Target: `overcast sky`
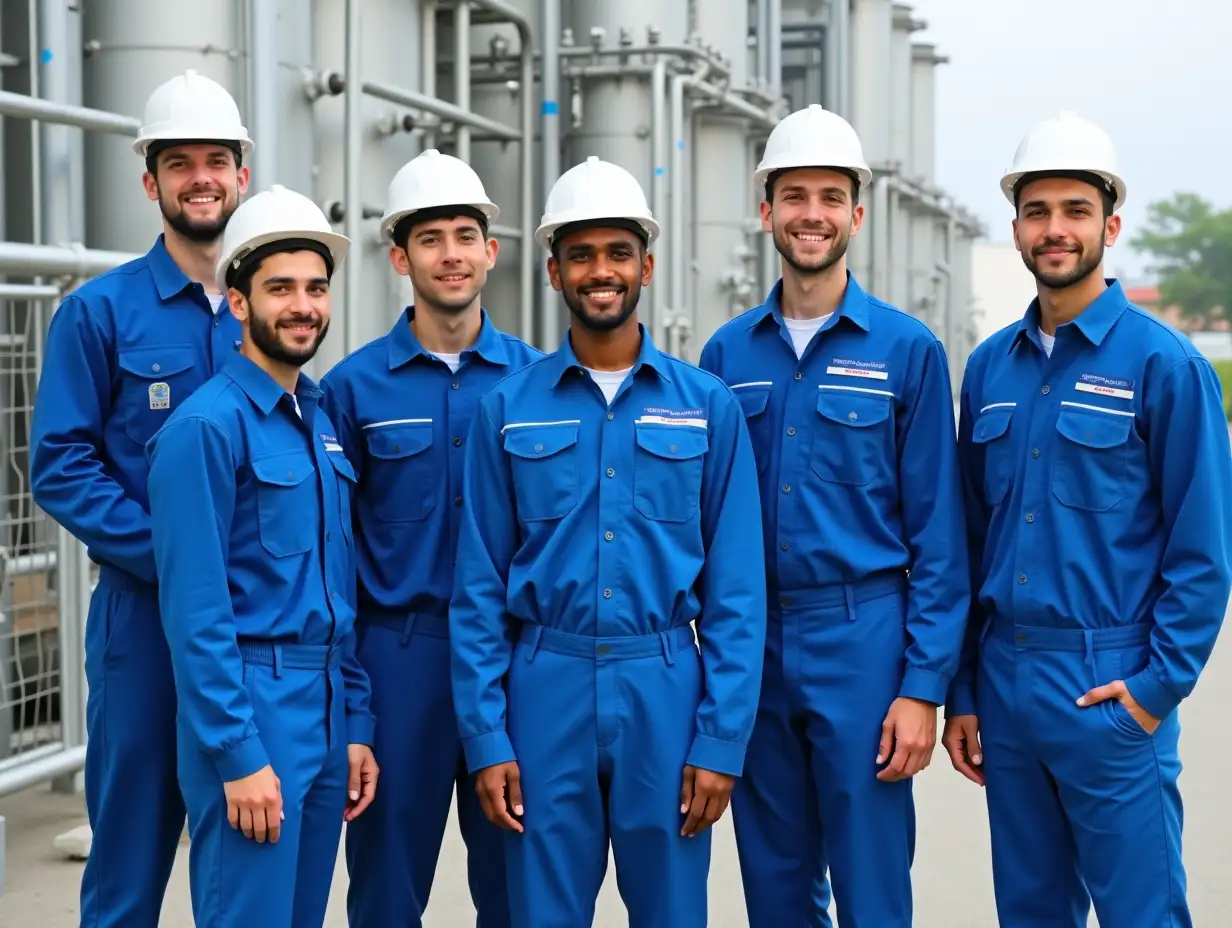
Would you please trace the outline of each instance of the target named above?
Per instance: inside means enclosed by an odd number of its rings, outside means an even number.
[[[937,182],[987,223],[990,241],[1010,241],[1011,210],[996,185],[1021,138],[1033,123],[1061,109],[1071,109],[1099,123],[1113,138],[1128,187],[1122,238],[1108,256],[1108,269],[1130,279],[1142,273],[1148,261],[1127,244],[1144,222],[1146,205],[1182,189],[1197,193],[1223,208],[1232,208],[1232,6],[1219,0],[907,0],[929,27],[912,38],[934,42],[951,60],[937,69]]]

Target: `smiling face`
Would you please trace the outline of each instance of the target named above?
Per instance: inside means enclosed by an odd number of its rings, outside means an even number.
[[[263,259],[244,291],[233,287],[229,292],[229,303],[233,313],[247,328],[248,341],[265,357],[279,364],[297,368],[311,360],[328,332],[330,317],[330,291],[325,260],[316,252],[306,250],[273,254]]]
[[[636,310],[642,288],[650,283],[653,272],[653,257],[635,233],[625,228],[595,227],[571,232],[557,241],[547,265],[553,287],[560,292],[573,317],[588,330],[595,332],[613,331],[624,325]]]
[[[149,199],[156,200],[168,225],[188,240],[203,243],[212,242],[218,239],[248,186],[249,172],[248,167],[237,167],[237,158],[233,150],[224,145],[195,143],[170,147],[158,153],[154,160],[155,171],[144,173],[143,182]]]
[[[801,168],[784,172],[773,182],[771,202],[762,201],[761,208],[763,230],[772,233],[776,248],[786,264],[798,274],[811,276],[823,274],[839,263],[846,253],[851,237],[859,231],[863,216],[863,207],[855,203],[853,179],[841,172],[822,168]]]
[[[431,308],[454,316],[476,306],[499,251],[498,242],[486,237],[478,220],[468,215],[454,217],[430,219],[413,225],[404,241],[391,247],[390,259],[397,272],[410,278],[418,302],[425,303]]]
[[[1013,223],[1014,240],[1026,266],[1040,284],[1054,290],[1074,286],[1087,278],[1101,267],[1105,248],[1115,243],[1121,224],[1120,216],[1110,215],[1102,194],[1097,188],[1079,179],[1052,177],[1030,181],[1019,190],[1018,214]]]

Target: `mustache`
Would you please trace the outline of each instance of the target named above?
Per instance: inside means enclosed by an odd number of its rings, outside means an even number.
[[[1033,256],[1037,256],[1050,249],[1061,249],[1069,253],[1078,252],[1080,247],[1063,241],[1047,240],[1035,247],[1032,251]]]

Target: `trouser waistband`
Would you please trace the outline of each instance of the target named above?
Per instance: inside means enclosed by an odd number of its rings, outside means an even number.
[[[449,638],[449,620],[447,616],[418,612],[400,614],[388,613],[362,614],[358,624],[376,626],[398,632],[401,636],[400,643],[405,645],[414,633],[435,638]]]
[[[532,662],[538,649],[569,656],[589,658],[597,661],[624,660],[650,657],[660,654],[668,664],[674,663],[674,653],[695,646],[695,637],[691,625],[675,626],[663,632],[636,636],[593,637],[565,632],[526,622],[522,627],[519,638],[520,643],[527,645],[525,659]]]
[[[114,589],[129,590],[153,596],[157,595],[158,585],[149,582],[129,572],[104,562],[99,564],[99,584],[108,586]]]
[[[849,583],[838,583],[802,589],[780,589],[773,592],[770,604],[772,611],[789,611],[832,608],[846,605],[850,614],[854,617],[854,605],[906,590],[907,574],[897,571],[874,575]]]
[[[250,638],[239,638],[238,643],[242,660],[246,663],[273,667],[276,677],[285,669],[324,670],[333,669],[338,663],[338,647],[334,645],[306,645],[290,643],[282,643]]]
[[[984,635],[990,634],[1023,650],[1040,650],[1090,652],[1101,650],[1115,650],[1145,644],[1150,640],[1153,623],[1139,623],[1123,626],[1098,629],[1065,628],[1016,625],[1010,620],[1002,618],[992,618],[985,630]]]

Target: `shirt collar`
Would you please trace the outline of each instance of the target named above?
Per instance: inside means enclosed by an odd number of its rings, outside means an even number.
[[[1072,324],[1095,346],[1099,346],[1128,307],[1129,301],[1119,280],[1112,278],[1105,278],[1106,289],[1073,320]],[[1040,324],[1039,300],[1037,296],[1031,301],[1010,342],[1009,350],[1013,351],[1024,338],[1038,344],[1038,331]]]
[[[164,234],[159,234],[158,238],[147,254],[147,262],[154,280],[160,299],[165,302],[179,295],[192,284],[187,276],[170,255],[166,248]]]
[[[410,325],[414,315],[414,306],[410,305],[400,315],[392,330],[388,344],[388,365],[390,370],[397,369],[419,356],[428,357],[433,356],[421,344]],[[481,306],[481,327],[477,340],[472,346],[461,353],[463,357],[471,350],[484,360],[497,366],[507,366],[510,362],[506,344],[485,310]]]
[[[240,388],[263,414],[269,415],[287,393],[271,376],[248,357],[238,352],[227,359],[224,369],[227,374]],[[315,382],[301,371],[297,380],[295,394],[302,407],[307,403],[314,403],[321,397],[321,391]]]
[[[671,382],[667,358],[654,346],[652,338],[640,321],[638,325],[641,341],[639,351],[631,373],[635,378],[643,367],[651,369],[666,382]],[[578,360],[571,346],[571,332],[567,331],[560,347],[548,363],[554,365],[555,383],[559,384],[570,372],[584,373],[586,369]]]
[[[846,284],[843,296],[835,313],[835,326],[844,318],[866,332],[870,329],[869,298],[848,269],[846,273]],[[783,286],[781,277],[771,289],[765,301],[753,314],[748,327],[753,328],[769,319],[773,319],[781,329],[785,327],[783,320],[781,299]]]

